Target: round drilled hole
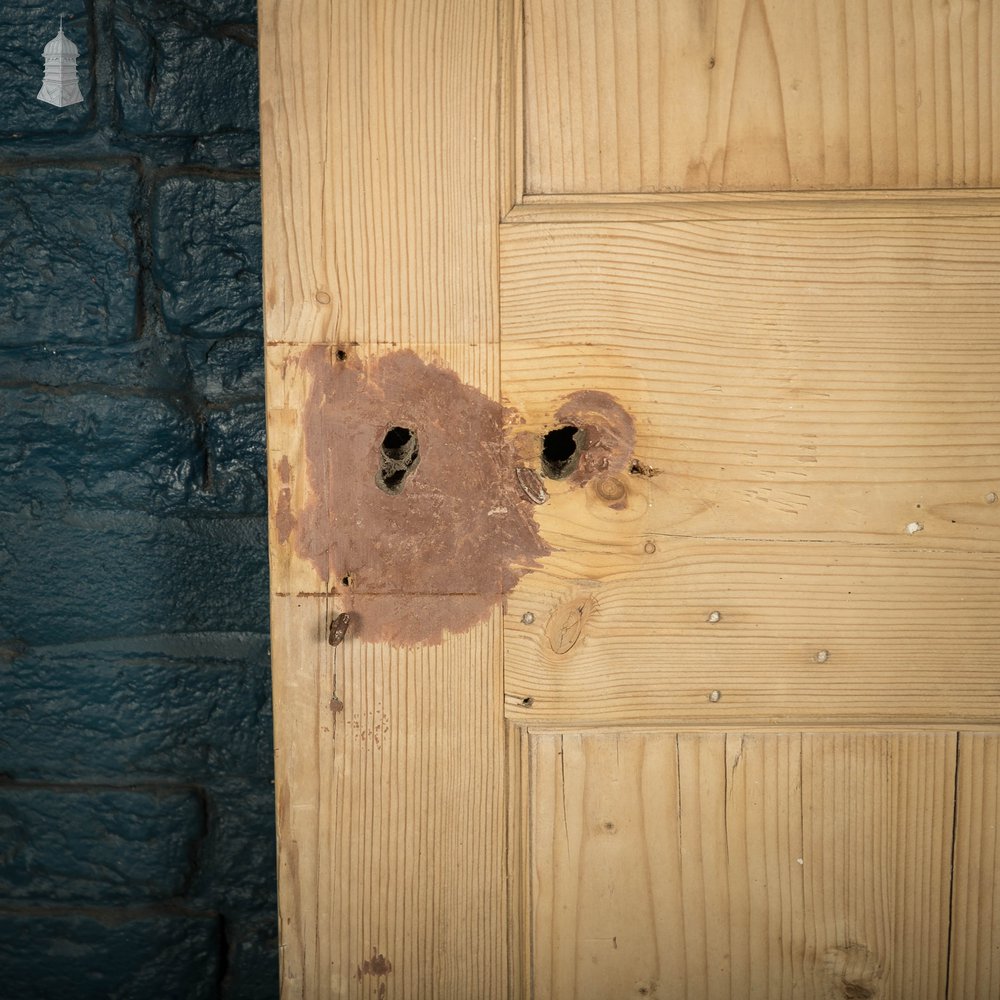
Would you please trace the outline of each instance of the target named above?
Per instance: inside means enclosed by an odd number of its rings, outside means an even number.
[[[541,465],[543,474],[552,479],[562,479],[572,474],[579,465],[581,453],[585,445],[585,431],[574,425],[566,425],[551,430],[544,435],[542,445]]]

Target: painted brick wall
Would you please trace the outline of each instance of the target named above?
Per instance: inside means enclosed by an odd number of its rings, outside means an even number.
[[[255,3],[248,0],[18,0],[0,8],[0,996],[42,998],[272,998],[277,992],[273,804],[268,663]],[[56,32],[60,12],[77,47],[84,104],[60,110],[38,102],[43,46]]]

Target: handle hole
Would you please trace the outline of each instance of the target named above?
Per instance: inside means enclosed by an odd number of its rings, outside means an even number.
[[[562,479],[572,474],[578,467],[581,453],[585,446],[585,431],[574,425],[566,425],[549,431],[543,436],[541,462],[543,474],[552,479]]]

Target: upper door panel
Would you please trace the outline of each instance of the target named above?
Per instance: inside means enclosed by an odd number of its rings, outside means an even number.
[[[524,0],[525,193],[530,194],[991,187],[1000,175],[1000,8],[977,0],[551,0]]]

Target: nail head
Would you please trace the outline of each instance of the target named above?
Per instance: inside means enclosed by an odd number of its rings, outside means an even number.
[[[721,691],[716,689],[710,692],[708,696],[708,700],[713,703],[718,703],[721,699],[722,695]]]
[[[528,611],[523,614],[521,618],[521,622],[526,625],[530,625],[534,623],[535,617],[533,613]]]

